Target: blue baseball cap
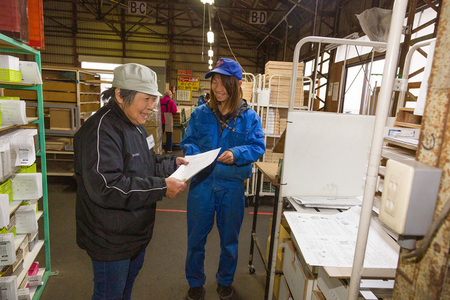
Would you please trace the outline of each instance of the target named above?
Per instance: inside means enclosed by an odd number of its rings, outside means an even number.
[[[230,76],[234,76],[240,80],[242,80],[242,69],[239,64],[235,61],[231,59],[226,58],[222,58],[217,61],[215,68],[209,72],[205,75],[205,79],[211,78],[210,77],[214,74],[212,73],[217,73]]]

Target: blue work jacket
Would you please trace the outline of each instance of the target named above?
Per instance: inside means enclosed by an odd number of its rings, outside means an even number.
[[[219,155],[228,150],[232,151],[234,155],[234,162],[231,164],[225,164],[217,161],[192,178],[191,187],[206,179],[205,183],[217,180],[224,180],[232,182],[241,182],[251,176],[252,168],[252,163],[256,161],[264,154],[265,150],[264,135],[260,118],[253,109],[247,108],[238,116],[229,120],[228,125],[221,133],[219,122],[208,105],[203,105],[196,108],[193,112],[189,121],[185,135],[180,145],[185,155],[193,155],[205,152],[214,149],[221,148]]]

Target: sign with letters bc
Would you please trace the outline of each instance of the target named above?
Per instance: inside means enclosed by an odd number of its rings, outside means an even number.
[[[129,14],[138,15],[146,15],[146,2],[138,1],[128,1],[128,12]]]

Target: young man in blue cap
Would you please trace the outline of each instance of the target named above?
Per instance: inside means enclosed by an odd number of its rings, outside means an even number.
[[[180,145],[185,155],[194,155],[214,149],[221,148],[217,161],[195,176],[191,181],[187,205],[188,244],[185,271],[190,288],[186,299],[192,300],[203,299],[205,292],[204,285],[206,280],[204,269],[205,247],[207,237],[213,226],[215,217],[220,237],[221,254],[216,279],[218,285],[217,289],[220,299],[231,299],[233,292],[231,285],[233,281],[238,259],[238,248],[239,234],[243,219],[245,204],[245,191],[244,180],[250,177],[252,172],[252,163],[258,160],[265,152],[264,136],[260,118],[255,111],[250,108],[242,97],[242,69],[236,61],[222,57],[217,63],[215,69],[206,74],[205,78],[211,78],[211,97],[209,102],[196,108],[193,112],[183,140]]]

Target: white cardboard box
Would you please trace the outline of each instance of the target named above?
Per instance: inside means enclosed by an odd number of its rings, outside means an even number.
[[[322,267],[318,269],[317,285],[318,287],[325,297],[326,299],[335,300],[346,300],[348,295],[348,287],[342,283],[342,281],[336,278],[331,278],[325,271]]]
[[[283,263],[283,273],[287,283],[290,291],[294,300],[301,300],[303,299],[308,300],[312,299],[313,283],[314,285],[314,278],[309,278],[305,274],[302,268],[300,260],[295,251],[295,248],[292,242],[288,241],[286,244],[285,249]]]
[[[7,276],[5,277],[0,277],[0,287],[1,299],[4,300],[18,300],[17,289],[17,277],[15,276]]]
[[[277,299],[280,300],[291,300],[293,299],[289,289],[288,285],[284,276],[285,275],[281,275],[280,281],[280,285],[279,294]]]
[[[7,69],[16,71],[20,71],[20,69],[19,58],[13,56],[7,55],[0,55],[0,69]]]

